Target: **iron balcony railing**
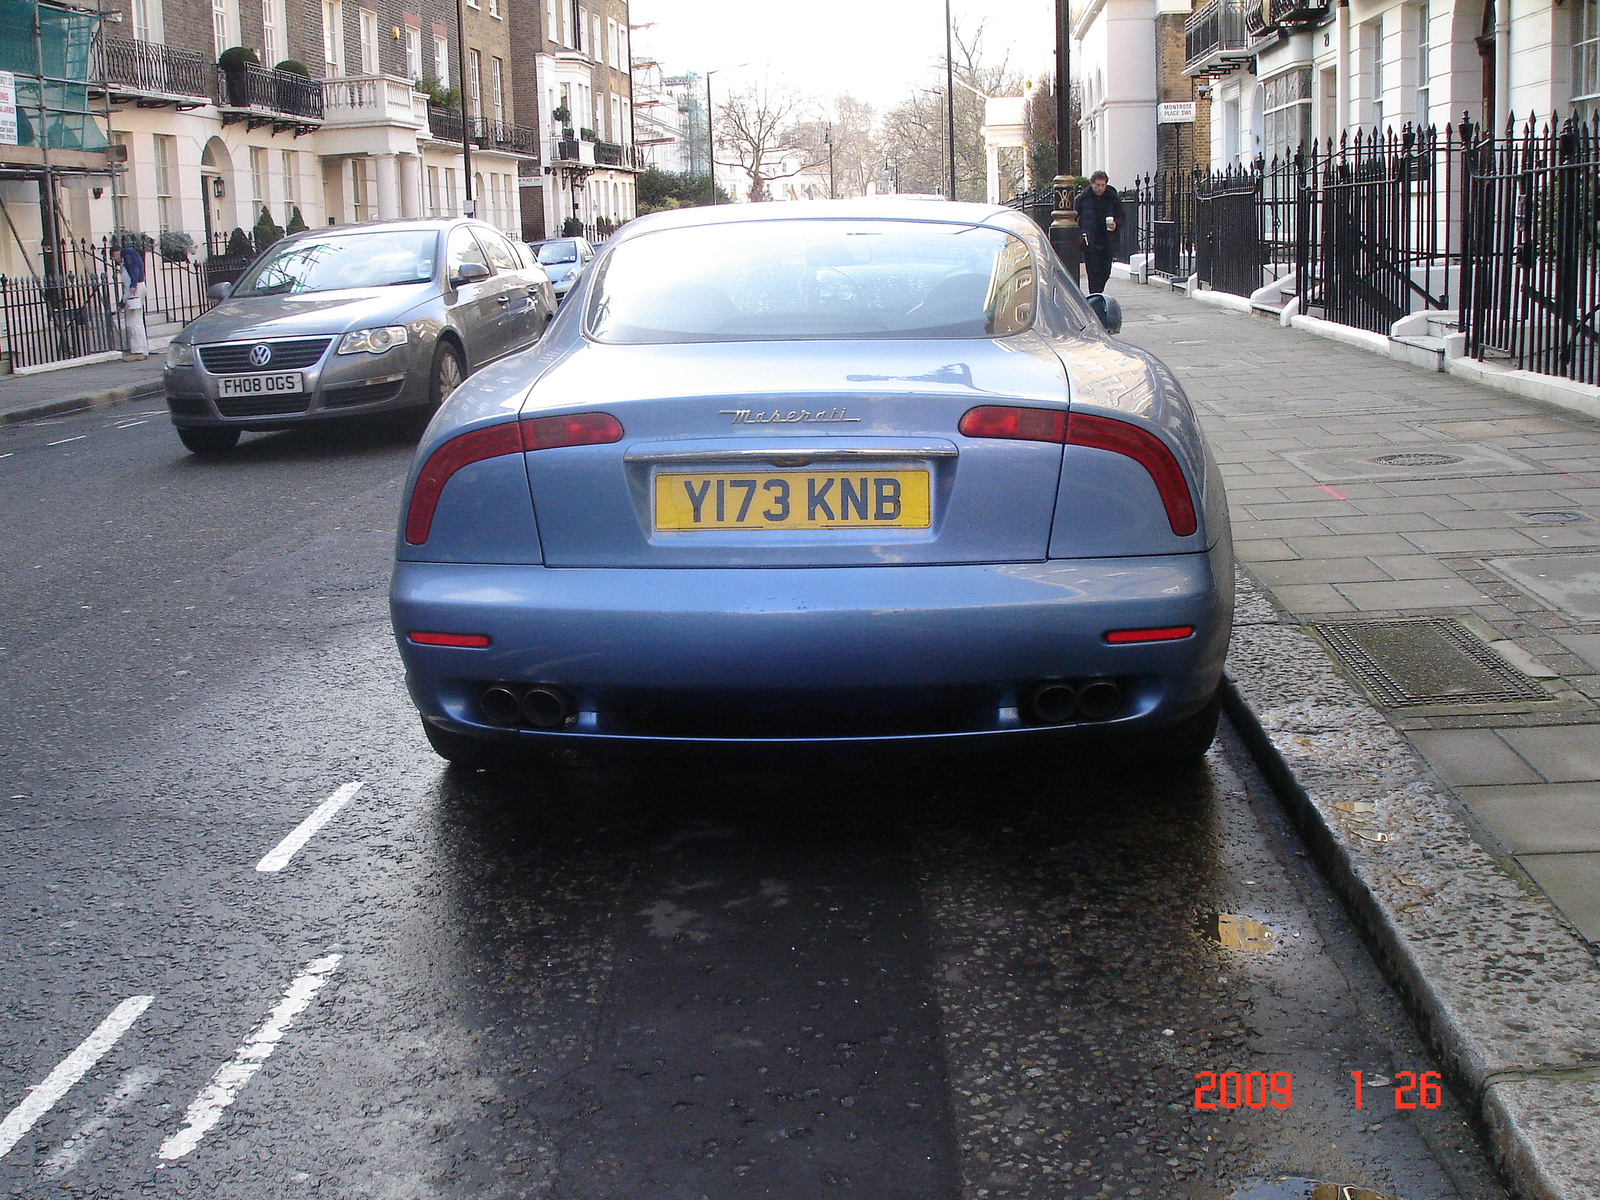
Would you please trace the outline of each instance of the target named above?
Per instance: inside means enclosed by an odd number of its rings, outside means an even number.
[[[1265,0],[1268,20],[1274,25],[1283,28],[1296,28],[1317,24],[1330,15],[1332,9],[1330,0]]]
[[[297,74],[248,64],[242,68],[228,69],[217,68],[219,107],[235,109],[260,110],[291,118],[320,122],[324,114],[324,97],[322,81]]]
[[[94,74],[113,92],[127,92],[143,97],[185,99],[207,102],[216,98],[217,75],[211,60],[196,51],[130,38],[103,36],[98,45],[98,69]]]
[[[536,157],[539,151],[539,139],[537,131],[527,126],[481,118],[471,118],[472,144],[477,147]],[[439,140],[461,143],[463,139],[463,118],[459,110],[428,104],[428,119],[430,135]]]
[[[622,166],[625,160],[624,147],[620,145],[606,142],[596,142],[594,147],[595,161],[598,165],[613,166]]]
[[[1186,58],[1185,75],[1199,75],[1224,72],[1250,57],[1246,22],[1248,5],[1243,0],[1212,0],[1186,20]]]

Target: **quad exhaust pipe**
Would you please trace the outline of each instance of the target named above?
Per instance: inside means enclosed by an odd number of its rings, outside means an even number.
[[[1024,714],[1039,724],[1058,725],[1075,722],[1101,722],[1115,717],[1124,708],[1124,698],[1120,685],[1113,679],[1099,678],[1083,680],[1045,680],[1029,684],[1024,693]]]
[[[504,727],[528,727],[549,731],[564,729],[573,718],[576,708],[571,698],[565,691],[552,685],[540,684],[530,686],[510,683],[493,683],[484,688],[479,699],[480,712],[487,723]]]

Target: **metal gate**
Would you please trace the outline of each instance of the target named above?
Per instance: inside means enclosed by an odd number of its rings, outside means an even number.
[[[1195,263],[1198,279],[1216,290],[1248,296],[1262,285],[1262,270],[1266,262],[1258,215],[1262,176],[1259,170],[1231,169],[1224,173],[1200,178],[1195,189]]]

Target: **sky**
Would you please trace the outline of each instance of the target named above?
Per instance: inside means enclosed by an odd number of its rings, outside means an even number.
[[[634,58],[653,57],[668,75],[717,70],[714,86],[721,92],[766,81],[827,99],[845,91],[883,111],[929,83],[931,75],[942,70],[944,0],[802,0],[798,3],[775,3],[771,0],[630,0]],[[995,66],[1009,53],[1011,64],[1029,76],[1053,69],[1054,0],[950,0],[953,19],[965,32],[985,20],[984,61]]]

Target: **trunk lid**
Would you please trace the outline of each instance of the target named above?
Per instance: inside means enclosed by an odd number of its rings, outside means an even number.
[[[522,415],[599,410],[617,417],[626,433],[619,443],[537,451],[525,455],[547,566],[809,566],[1031,561],[1047,556],[1061,462],[1059,444],[963,438],[956,430],[961,415],[977,404],[1011,403],[1066,408],[1068,380],[1059,360],[1039,338],[1026,334],[1000,341],[976,340],[751,343],[619,347],[588,343],[546,372],[531,390]]]

